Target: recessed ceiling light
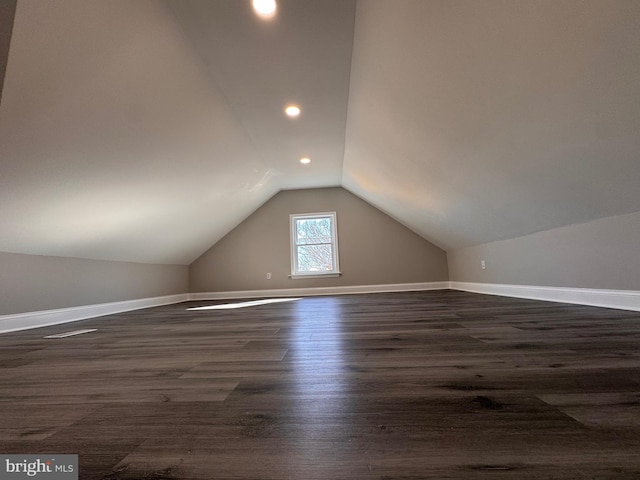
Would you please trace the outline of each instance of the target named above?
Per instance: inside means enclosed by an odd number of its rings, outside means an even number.
[[[262,17],[268,18],[274,16],[276,12],[277,6],[275,0],[252,0],[252,5],[256,13]]]
[[[286,106],[285,111],[286,115],[293,118],[300,116],[301,110],[299,106],[294,104],[291,104]]]
[[[307,157],[304,157],[300,159],[300,163],[303,164],[309,164],[311,161],[311,159]]]

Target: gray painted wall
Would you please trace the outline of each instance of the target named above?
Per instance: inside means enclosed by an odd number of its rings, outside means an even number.
[[[603,289],[640,290],[640,212],[625,215],[609,217],[583,224],[571,225],[513,239],[493,242],[449,252],[448,259],[451,281]],[[486,270],[482,270],[480,265],[481,259],[486,261]]]
[[[190,266],[190,292],[201,292],[366,285],[443,281],[448,280],[446,253],[385,214],[342,188],[334,188],[284,191],[276,195],[217,243]],[[296,213],[311,213],[337,211],[339,259],[342,276],[337,278],[305,279],[291,279],[289,225],[289,215]],[[266,280],[266,272],[272,272],[272,280]]]
[[[183,293],[188,292],[188,266],[160,265],[29,255],[0,252],[0,315],[19,313],[152,297]]]
[[[445,253],[388,216],[342,188],[331,188],[280,192],[210,249],[190,266],[144,264],[17,254],[0,252],[0,315],[193,292],[408,283],[452,280],[466,282],[629,290],[640,290],[640,212],[600,219],[589,223],[567,226],[518,238],[488,243]],[[342,276],[338,278],[290,280],[289,213],[337,212]],[[480,260],[486,260],[486,271],[480,268]],[[266,272],[272,272],[272,280],[266,280]]]

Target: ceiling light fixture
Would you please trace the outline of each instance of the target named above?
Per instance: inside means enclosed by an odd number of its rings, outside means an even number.
[[[299,116],[301,112],[301,110],[299,106],[294,104],[291,104],[286,106],[285,111],[286,115],[292,118],[295,118]]]
[[[252,5],[255,12],[260,16],[264,18],[269,18],[275,15],[277,7],[275,0],[252,0]]]
[[[300,163],[305,165],[310,163],[311,161],[311,159],[307,157],[304,157],[300,159]]]

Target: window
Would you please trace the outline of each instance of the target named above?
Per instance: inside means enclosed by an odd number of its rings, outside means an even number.
[[[338,263],[338,252],[337,235],[336,212],[308,214],[301,215],[295,214],[290,215],[292,270],[291,278],[315,276],[336,276],[340,275]]]

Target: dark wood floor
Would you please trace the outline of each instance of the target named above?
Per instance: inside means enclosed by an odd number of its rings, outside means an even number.
[[[640,313],[478,295],[452,291],[431,292],[319,297],[236,310],[186,311],[196,303],[162,307],[25,332],[0,335],[0,453],[79,453],[82,479],[333,479],[415,480],[420,479],[640,479]],[[42,339],[45,335],[86,328],[98,328],[94,333],[61,339]]]

